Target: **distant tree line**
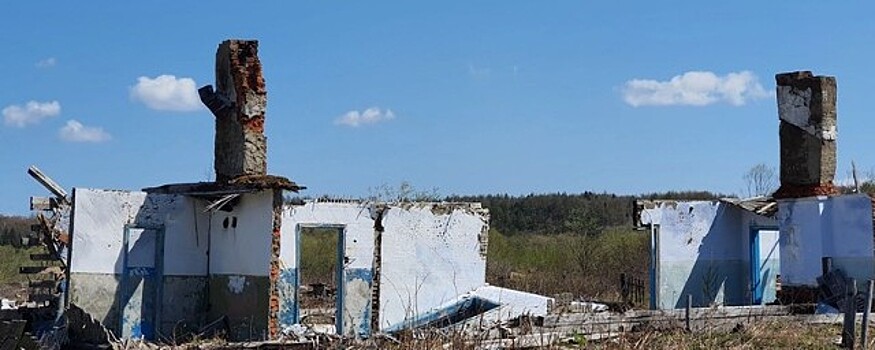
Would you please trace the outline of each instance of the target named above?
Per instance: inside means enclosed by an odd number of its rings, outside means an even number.
[[[638,199],[709,200],[727,196],[705,191],[671,191],[659,193],[652,193],[636,196],[588,192],[577,194],[560,193],[544,194],[532,194],[520,196],[511,196],[506,194],[466,196],[448,196],[445,201],[479,202],[490,211],[491,227],[505,234],[524,234],[528,233],[545,234],[559,234],[564,233],[590,235],[600,234],[606,227],[631,226],[633,203]]]

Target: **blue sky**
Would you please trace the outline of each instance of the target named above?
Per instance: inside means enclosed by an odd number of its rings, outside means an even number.
[[[868,147],[875,121],[868,115],[875,56],[872,43],[875,31],[871,4],[807,2],[645,2],[440,2],[429,5],[407,2],[260,2],[244,5],[240,2],[98,2],[17,2],[5,5],[0,30],[5,49],[0,61],[0,104],[4,119],[0,127],[0,213],[26,214],[28,196],[47,193],[26,175],[26,168],[34,163],[66,187],[135,189],[167,183],[207,180],[212,172],[213,116],[190,99],[192,88],[213,83],[215,47],[226,38],[258,38],[268,92],[267,130],[270,173],[286,176],[309,187],[305,195],[366,196],[370,187],[407,181],[419,188],[438,187],[441,194],[526,193],[604,191],[628,194],[669,190],[703,189],[728,193],[743,193],[742,174],[755,163],[778,164],[778,121],[773,92],[775,73],[802,69],[837,77],[839,93],[838,177],[845,177],[853,159],[864,171],[875,166]]]

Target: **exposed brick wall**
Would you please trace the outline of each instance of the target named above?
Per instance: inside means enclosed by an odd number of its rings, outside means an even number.
[[[226,182],[242,175],[266,175],[267,140],[264,134],[264,127],[267,96],[260,60],[257,55],[258,41],[226,40],[219,45],[216,55],[216,90],[211,86],[205,86],[199,90],[202,102],[212,111],[216,118],[215,156],[214,165],[217,181]]]
[[[280,301],[278,285],[281,270],[280,261],[280,246],[282,221],[283,199],[282,190],[276,189],[273,194],[273,210],[271,240],[271,249],[269,278],[270,284],[270,289],[268,317],[268,331],[270,339],[275,339],[279,337],[280,333],[278,316],[280,305]]]

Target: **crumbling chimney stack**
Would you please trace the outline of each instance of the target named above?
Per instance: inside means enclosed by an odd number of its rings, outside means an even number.
[[[836,170],[836,148],[837,126],[836,99],[836,78],[828,76],[814,76],[809,70],[776,74],[778,108],[780,123],[780,178],[781,186],[773,196],[777,198],[792,198],[838,194],[833,183]]]
[[[267,96],[260,60],[257,55],[258,41],[226,40],[219,45],[216,55],[216,89],[209,85],[199,89],[200,99],[215,116],[215,135],[214,166],[217,182],[227,182],[242,176],[263,176],[267,174],[266,165],[266,138],[264,134],[264,126]]]

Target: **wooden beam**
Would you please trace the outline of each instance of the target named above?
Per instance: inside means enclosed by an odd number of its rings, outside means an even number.
[[[45,211],[50,210],[57,204],[57,200],[53,201],[53,198],[47,197],[30,197],[30,211]]]
[[[29,288],[56,288],[58,283],[58,282],[54,280],[40,280],[36,281],[30,281],[28,284]]]
[[[54,255],[49,253],[38,253],[36,254],[30,254],[30,260],[35,261],[53,261],[58,260],[57,256]]]
[[[30,166],[28,169],[28,174],[41,184],[53,194],[60,200],[67,203],[67,192],[58,184],[53,180],[46,175],[39,169],[35,166]]]
[[[48,269],[52,267],[50,266],[21,266],[19,269],[19,273],[22,274],[38,274],[43,273]]]

